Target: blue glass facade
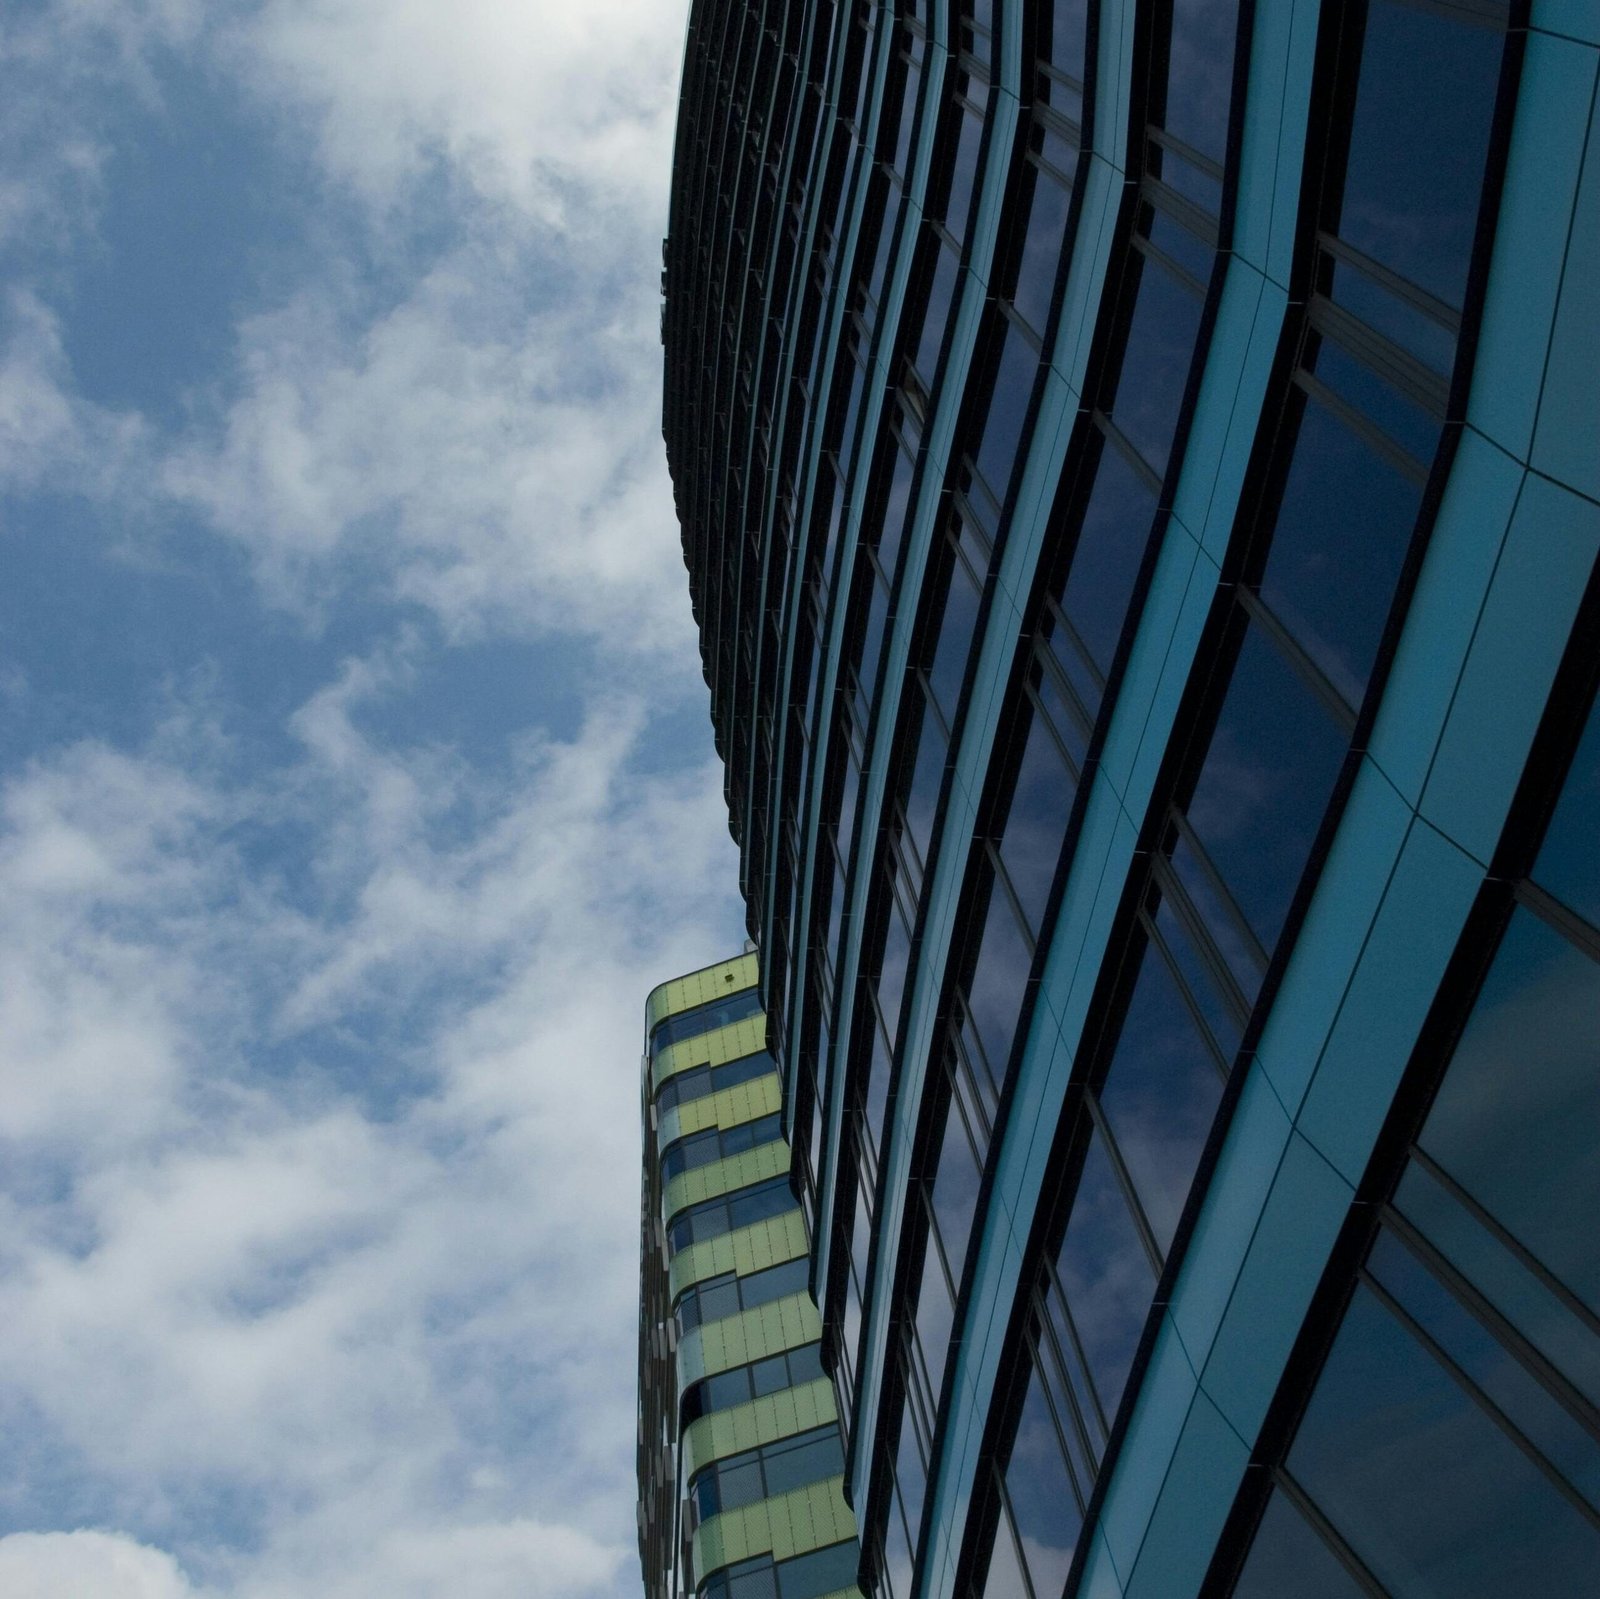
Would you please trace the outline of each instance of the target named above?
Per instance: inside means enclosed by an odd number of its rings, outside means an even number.
[[[1460,0],[1058,0],[1058,4],[705,0],[692,8],[664,274],[665,436],[774,1054],[862,1545],[861,1586],[891,1596],[1578,1593],[1600,1568],[1599,1446],[1592,1152],[1600,1132],[1596,734],[1585,734],[1599,657],[1600,135],[1593,124],[1600,27],[1592,6]]]

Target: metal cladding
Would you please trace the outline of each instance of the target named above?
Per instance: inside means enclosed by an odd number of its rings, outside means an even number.
[[[1600,664],[1600,133],[1593,119],[1600,32],[1593,6],[1484,0],[702,1],[690,17],[663,274],[664,435],[798,1199],[868,1592],[896,1599],[1589,1593],[1600,1558],[1600,1249],[1573,1219],[1599,1205],[1600,727],[1591,716]]]

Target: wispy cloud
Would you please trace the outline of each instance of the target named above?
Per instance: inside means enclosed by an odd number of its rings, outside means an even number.
[[[267,0],[258,6],[53,0],[0,27],[0,63],[23,89],[0,114],[0,246],[17,282],[0,318],[0,505],[13,525],[66,498],[116,559],[208,542],[248,571],[259,603],[235,619],[244,639],[289,625],[310,642],[360,638],[263,733],[217,701],[206,669],[148,685],[160,714],[106,736],[68,738],[0,772],[0,1528],[0,1588],[23,1599],[353,1599],[632,1592],[639,1005],[653,982],[722,954],[738,935],[719,775],[708,748],[667,747],[657,723],[703,701],[659,436],[655,280],[683,16],[679,3],[505,6],[494,0]],[[242,98],[262,122],[306,237],[234,312],[224,360],[161,419],[86,395],[72,366],[73,251],[116,247],[96,231],[117,142],[184,111],[168,80],[179,67]],[[413,729],[395,711],[449,652],[500,637],[590,664],[561,717],[530,678],[524,728],[476,765],[447,715]],[[31,658],[6,677],[23,699],[61,663]],[[90,636],[59,645],[92,661]]]

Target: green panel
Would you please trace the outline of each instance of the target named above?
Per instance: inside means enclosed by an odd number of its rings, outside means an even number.
[[[777,1562],[857,1536],[854,1516],[844,1499],[842,1475],[712,1517],[696,1531],[693,1541],[693,1563],[696,1586],[718,1568],[769,1552]]]
[[[701,1065],[716,1065],[764,1050],[766,1046],[766,1021],[764,1015],[757,1015],[668,1046],[657,1054],[653,1067],[652,1094],[671,1076]]]
[[[788,1142],[780,1136],[771,1142],[700,1168],[680,1174],[669,1183],[663,1198],[662,1217],[667,1223],[684,1207],[729,1193],[790,1171],[791,1157]]]
[[[669,1268],[669,1292],[674,1301],[683,1290],[698,1282],[731,1270],[741,1277],[806,1253],[808,1245],[803,1215],[797,1207],[782,1216],[757,1222],[715,1239],[689,1246],[674,1258]]]
[[[658,1147],[664,1149],[678,1138],[710,1127],[729,1128],[780,1110],[782,1101],[781,1079],[775,1070],[746,1083],[741,1083],[683,1105],[671,1107],[659,1120],[657,1136]]]
[[[758,982],[757,955],[749,953],[721,962],[659,985],[648,994],[646,1005],[646,1033],[664,1018],[753,986]]]
[[[684,1437],[682,1479],[686,1482],[707,1463],[838,1420],[832,1380],[825,1376],[811,1382],[777,1392],[696,1420]]]
[[[819,1313],[808,1292],[802,1291],[692,1330],[683,1339],[678,1351],[678,1393],[703,1376],[711,1375],[820,1338],[821,1328]]]

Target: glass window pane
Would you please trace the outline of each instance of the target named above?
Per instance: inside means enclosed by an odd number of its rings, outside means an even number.
[[[993,1093],[999,1095],[1013,1043],[1033,958],[1009,899],[999,884],[992,885],[976,964],[967,989],[968,1006],[985,1059]]]
[[[1108,1077],[1098,1098],[1162,1253],[1169,1248],[1221,1096],[1222,1078],[1162,958],[1147,948],[1122,1028]]]
[[[1251,627],[1245,638],[1187,816],[1264,949],[1270,954],[1280,934],[1346,751],[1347,739],[1324,706],[1257,628]]]
[[[1155,1289],[1155,1275],[1097,1129],[1092,1134],[1056,1267],[1104,1414],[1109,1419],[1115,1414]]]
[[[959,1282],[970,1236],[981,1179],[981,1172],[960,1107],[951,1094],[931,1197],[934,1221],[952,1276]]]
[[[1533,875],[1539,884],[1594,925],[1600,928],[1600,710],[1592,712],[1541,849]]]
[[[1157,501],[1148,487],[1117,447],[1104,445],[1060,604],[1087,647],[1103,681],[1108,672],[1124,626],[1131,593],[1150,533]],[[1091,715],[1098,714],[1100,690],[1074,677]]]
[[[1256,1532],[1246,1561],[1233,1590],[1233,1599],[1330,1599],[1366,1599],[1366,1594],[1287,1497],[1275,1489]]]
[[[1260,590],[1274,612],[1354,710],[1359,708],[1414,526],[1421,489],[1373,451],[1320,404],[1307,401]]]
[[[1381,1584],[1398,1599],[1496,1599],[1513,1594],[1539,1595],[1541,1599],[1589,1599],[1600,1564],[1600,1534],[1363,1285],[1356,1290],[1290,1453],[1289,1470]]]
[[[983,1599],[1032,1599],[1022,1573],[1009,1513],[1002,1503],[1000,1510],[983,1590]]]
[[[1040,717],[1034,715],[1027,730],[1026,741],[998,850],[1031,932],[1040,930],[1071,810],[1075,786],[1050,729]]]
[[[1035,1594],[1055,1598],[1062,1593],[1082,1523],[1058,1433],[1038,1369],[1032,1366],[1005,1480],[1017,1531]]]
[[[1176,136],[1220,162],[1225,156],[1237,21],[1238,0],[1174,0],[1164,127]]]
[[[1143,258],[1135,305],[1112,410],[1114,421],[1158,475],[1164,475],[1204,307],[1201,298],[1155,261]]]
[[[1351,243],[1453,306],[1461,306],[1478,209],[1503,39],[1495,30],[1453,20],[1438,12],[1374,0],[1368,11],[1338,232]]]
[[[1600,1510],[1600,1445],[1511,1352],[1392,1232],[1381,1233],[1368,1260],[1368,1271],[1443,1352],[1544,1457],[1592,1505]]]
[[[1600,1252],[1594,1244],[1600,1211],[1600,967],[1527,911],[1516,911],[1419,1139],[1420,1145],[1500,1223],[1595,1313],[1600,1315]]]
[[[1420,1163],[1412,1162],[1395,1194],[1396,1207],[1516,1330],[1594,1404],[1600,1405],[1600,1342],[1588,1324],[1496,1234],[1483,1224]]]
[[[1046,330],[1058,272],[1070,204],[1070,193],[1054,176],[1030,165],[1026,171],[1033,184],[1031,204],[1027,211],[1013,297],[1017,310],[1042,337]]]
[[[1009,322],[1001,322],[1006,336],[982,437],[974,461],[997,501],[1003,503],[1018,453],[1026,412],[1030,401],[1040,358],[1035,350]]]

